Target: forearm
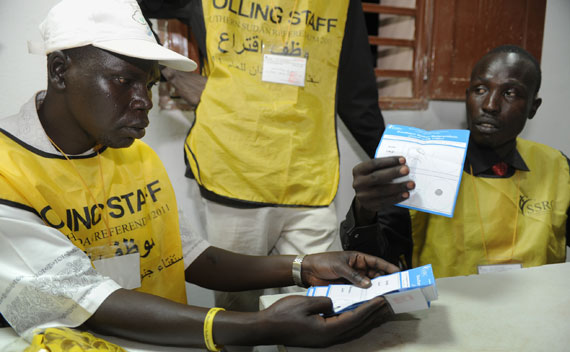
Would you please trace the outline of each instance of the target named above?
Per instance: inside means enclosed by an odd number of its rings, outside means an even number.
[[[358,198],[355,198],[353,204],[351,208],[353,212],[355,226],[366,226],[370,225],[375,224],[377,220],[376,217],[376,212],[367,208],[363,207],[361,203]]]
[[[291,273],[292,265],[295,256],[249,256],[231,252],[215,247],[210,247],[201,254],[190,266],[186,271],[186,281],[211,289],[227,291],[237,291],[290,286],[294,284]],[[223,273],[223,275],[217,274],[211,273]]]
[[[355,204],[353,203],[347,214],[346,218],[341,224],[340,233],[343,249],[360,251],[380,257],[392,263],[397,265],[400,261],[402,254],[406,259],[408,267],[412,248],[410,215],[407,209],[395,206],[386,207],[387,210],[377,213],[372,223],[367,222],[363,223],[356,220]]]
[[[384,251],[379,255],[386,260],[397,265],[399,264],[404,269],[408,269],[412,267],[411,257],[413,249],[412,229],[410,213],[408,209],[396,206],[392,206],[383,211],[378,212],[377,216],[378,226],[378,230],[383,236],[380,246],[384,247]]]
[[[155,296],[143,293],[121,289],[109,296],[96,312],[85,324],[89,329],[104,334],[157,345],[169,345],[203,347],[204,343],[203,325],[208,308],[189,306],[177,303]],[[263,313],[247,313],[223,311],[214,316],[213,333],[216,345],[255,345],[263,343],[272,338],[269,333],[270,329],[267,322],[262,319]]]
[[[372,217],[372,221],[364,223],[358,222],[357,217],[356,201],[353,202],[347,213],[345,220],[341,221],[340,232],[341,243],[344,250],[355,250],[378,256],[381,253],[377,247],[376,237],[379,235],[378,232],[377,220],[375,216]]]
[[[89,328],[97,332],[147,343],[162,345],[197,346],[203,346],[203,321],[208,309],[183,305],[160,297],[135,291],[120,289],[109,296],[85,324]]]

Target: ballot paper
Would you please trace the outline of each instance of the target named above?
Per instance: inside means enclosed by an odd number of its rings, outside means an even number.
[[[401,182],[412,179],[416,184],[416,188],[410,192],[410,198],[396,205],[408,208],[453,218],[454,209],[461,179],[469,137],[469,130],[440,130],[428,131],[412,127],[397,125],[388,125],[382,137],[374,157],[404,156],[410,171],[409,175],[395,179],[394,182]]]
[[[306,295],[309,296],[319,296],[328,297],[332,299],[334,313],[339,314],[354,309],[363,303],[378,296],[384,296],[396,314],[420,310],[429,308],[431,301],[437,300],[438,296],[435,280],[432,269],[431,264],[405,271],[378,277],[371,280],[372,286],[366,289],[357,287],[353,285],[336,284],[327,286],[314,286],[309,288]]]

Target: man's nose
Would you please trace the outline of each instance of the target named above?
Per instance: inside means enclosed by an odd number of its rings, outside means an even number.
[[[490,113],[496,113],[500,112],[500,92],[496,90],[491,90],[486,96],[483,102],[483,104],[482,108],[485,112]]]
[[[146,84],[135,84],[132,89],[131,106],[132,109],[149,111],[153,106],[151,93],[149,89],[147,89]]]

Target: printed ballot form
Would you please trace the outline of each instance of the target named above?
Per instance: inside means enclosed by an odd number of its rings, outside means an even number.
[[[396,314],[414,311],[429,308],[431,301],[437,300],[438,296],[432,269],[431,264],[405,271],[383,276],[377,277],[371,280],[372,286],[365,289],[350,285],[335,284],[327,286],[318,286],[310,287],[307,292],[306,296],[322,296],[331,298],[333,304],[334,314],[340,314],[346,311],[354,309],[363,303],[378,296],[384,296]]]
[[[401,182],[412,179],[416,184],[416,188],[410,192],[410,198],[396,205],[452,218],[463,169],[469,137],[469,130],[440,130],[428,131],[412,127],[397,125],[387,125],[374,157],[404,156],[410,171],[409,175],[395,179],[394,182]]]

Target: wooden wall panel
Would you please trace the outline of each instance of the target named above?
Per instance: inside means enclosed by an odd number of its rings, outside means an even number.
[[[456,100],[463,100],[468,82],[471,69],[478,59],[492,48],[504,44],[513,44],[521,46],[531,52],[539,61],[541,56],[546,6],[546,0],[435,0],[434,9],[433,44],[431,51],[431,65],[429,94],[431,99]]]

